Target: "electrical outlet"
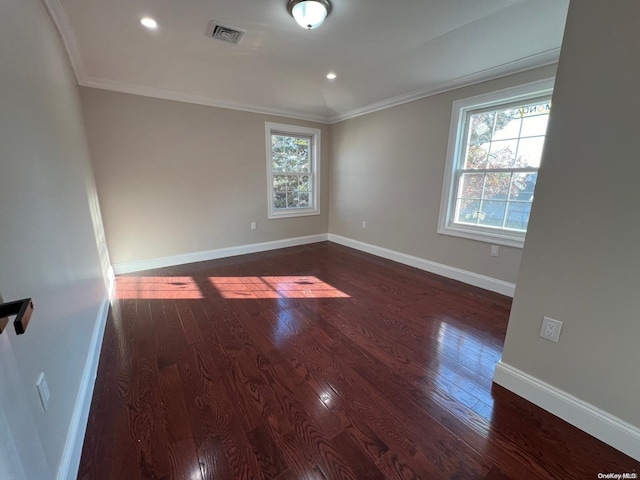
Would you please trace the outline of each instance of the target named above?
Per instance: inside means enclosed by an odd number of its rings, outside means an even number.
[[[362,229],[366,229],[367,227],[367,223],[366,221],[362,221]]]
[[[491,245],[490,254],[493,257],[498,257],[499,255],[499,246],[497,245]]]
[[[46,379],[44,373],[40,373],[36,382],[36,386],[42,406],[44,411],[47,412],[50,398],[50,393]]]
[[[558,343],[563,322],[547,317],[543,317],[542,325],[540,333],[540,336],[546,339]]]
[[[251,222],[250,226],[251,230],[256,230],[257,228],[257,224],[254,220],[254,222]]]

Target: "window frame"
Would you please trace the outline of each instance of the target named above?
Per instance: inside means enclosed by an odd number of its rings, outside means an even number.
[[[319,163],[321,151],[321,130],[316,128],[307,127],[269,122],[265,122],[266,159],[267,177],[268,219],[290,218],[295,217],[318,215],[320,214],[320,172]],[[272,135],[275,134],[286,135],[296,137],[306,137],[311,139],[311,143],[309,152],[310,160],[310,172],[312,189],[310,193],[310,207],[302,208],[298,207],[279,209],[274,208],[274,196],[273,183],[274,175],[282,172],[273,172]]]
[[[483,109],[498,109],[502,106],[507,106],[516,102],[524,102],[544,96],[552,96],[555,78],[549,78],[514,87],[462,99],[453,102],[440,209],[438,228],[438,233],[475,240],[483,242],[520,248],[523,248],[526,233],[495,228],[460,224],[454,222],[455,215],[456,195],[460,177],[458,173],[463,166],[462,152],[465,148],[468,131],[467,124],[468,113]]]

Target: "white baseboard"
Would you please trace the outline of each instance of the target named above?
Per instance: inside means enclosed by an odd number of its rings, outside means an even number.
[[[112,266],[116,275],[136,272],[166,267],[241,255],[266,251],[289,247],[321,242],[328,240],[328,234],[318,234],[307,236],[290,238],[274,241],[238,246],[164,257],[155,258],[146,260],[115,264]]]
[[[320,242],[327,240],[423,270],[508,296],[513,297],[515,289],[514,284],[489,277],[391,250],[333,234],[319,234],[273,241],[212,250],[117,264],[113,265],[113,269],[116,275],[136,272],[228,257]]]
[[[111,286],[109,285],[101,304],[90,342],[89,349],[82,378],[68,432],[62,457],[55,480],[75,480],[77,477],[88,419],[89,412],[93,394],[103,337],[110,305],[110,294]]]
[[[516,368],[500,361],[496,367],[493,381],[529,401],[622,452],[640,462],[640,429],[594,406]]]
[[[504,295],[513,298],[515,290],[515,284],[510,283],[486,276],[449,266],[381,247],[333,234],[328,234],[328,240],[349,247],[426,271]]]

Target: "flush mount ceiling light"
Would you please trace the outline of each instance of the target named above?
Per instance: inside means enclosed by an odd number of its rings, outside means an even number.
[[[289,12],[300,26],[309,30],[314,29],[321,25],[332,9],[329,0],[289,0],[287,7]]]

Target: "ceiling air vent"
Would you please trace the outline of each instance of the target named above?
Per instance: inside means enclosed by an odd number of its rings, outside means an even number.
[[[212,19],[207,30],[207,36],[216,39],[230,43],[238,44],[246,31],[238,28],[222,24]]]

